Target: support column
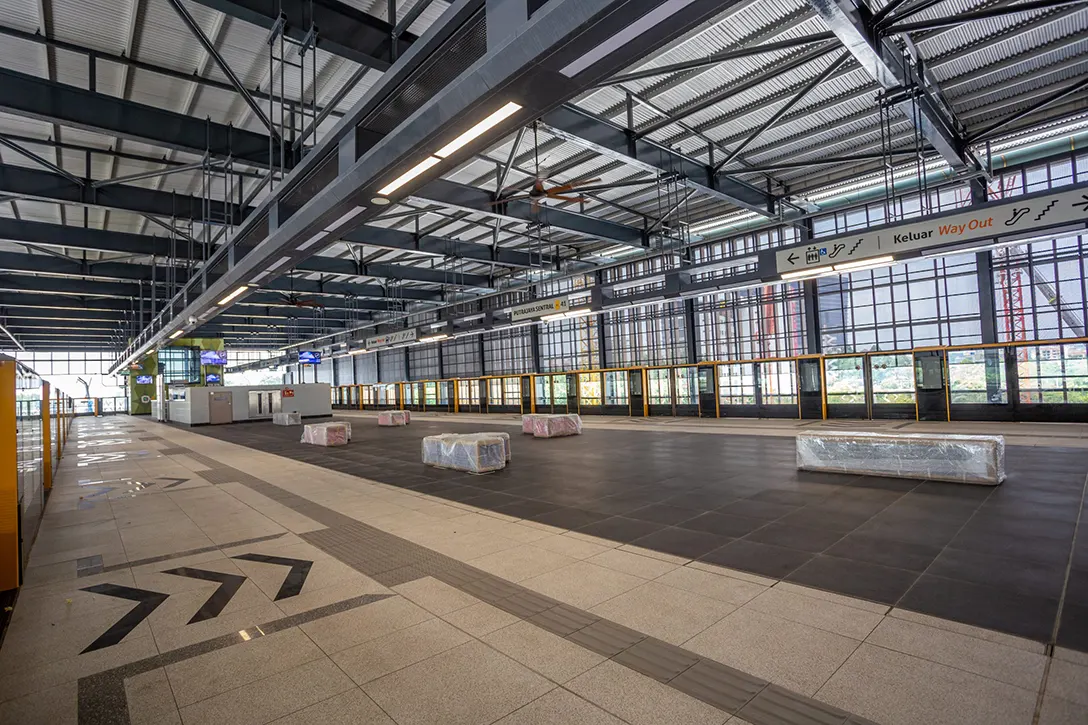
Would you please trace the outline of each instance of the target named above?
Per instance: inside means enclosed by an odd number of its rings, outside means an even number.
[[[0,591],[14,589],[21,585],[20,547],[18,524],[19,520],[17,432],[16,419],[16,362],[12,359],[2,359],[0,363]]]
[[[803,285],[803,312],[806,323],[806,354],[815,354],[822,353],[822,337],[820,327],[817,280],[804,280]]]
[[[981,341],[985,344],[997,343],[997,328],[993,271],[993,254],[991,249],[976,253],[976,268],[981,334]],[[971,182],[972,205],[985,203],[988,197],[986,185],[984,181],[976,179]]]
[[[478,352],[480,360],[480,375],[482,376],[487,374],[487,367],[485,353],[485,347],[483,338],[483,334],[481,334],[476,336],[478,347]]]
[[[539,325],[535,324],[529,327],[530,333],[532,372],[541,373],[542,371],[540,349],[540,338]]]
[[[697,360],[696,327],[694,305],[694,299],[688,298],[683,301],[683,314],[685,325],[687,329],[686,340],[686,361],[690,364],[695,364]]]

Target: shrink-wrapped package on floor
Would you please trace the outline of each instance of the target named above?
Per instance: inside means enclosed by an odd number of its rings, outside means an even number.
[[[535,418],[540,417],[536,414],[524,414],[522,417],[522,433],[532,435],[534,431],[533,427]]]
[[[292,425],[299,425],[302,424],[301,413],[297,412],[282,412],[278,413],[273,413],[272,419],[274,424],[287,426]]]
[[[378,416],[378,426],[405,426],[410,422],[407,411],[381,411]]]
[[[408,425],[411,421],[411,412],[407,410],[401,411],[403,413],[405,422]]]
[[[305,424],[301,442],[316,445],[329,447],[346,445],[350,439],[349,427],[345,423],[335,422],[325,422],[327,423]]]
[[[534,418],[533,425],[533,432],[535,438],[550,438],[566,436],[580,435],[582,431],[582,424],[579,414],[561,414],[559,415],[539,415]]]
[[[1004,438],[1000,436],[968,435],[891,434],[860,432],[807,432],[796,435],[797,468],[806,470],[836,472],[989,485],[999,485],[1005,479],[1004,452]]]
[[[505,459],[508,463],[511,459],[510,434],[503,432],[480,432],[482,433],[464,434],[473,437],[495,438],[499,438],[503,441],[504,447]]]
[[[499,436],[445,434],[425,437],[422,442],[422,462],[427,465],[479,474],[500,470],[506,466],[506,444]]]

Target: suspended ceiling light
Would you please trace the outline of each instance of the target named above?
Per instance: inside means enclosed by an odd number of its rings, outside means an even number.
[[[361,348],[359,349],[348,351],[348,355],[358,355],[367,353],[369,351],[365,348]]]
[[[515,102],[509,102],[444,146],[435,153],[437,157],[444,159],[450,156],[455,152],[514,114],[523,107]]]
[[[439,333],[437,334],[420,337],[419,342],[422,343],[426,343],[439,341],[449,339],[450,335],[443,333]]]
[[[834,265],[833,269],[837,272],[854,271],[876,267],[889,265],[895,261],[893,255],[887,255],[879,257]]]
[[[442,161],[438,158],[433,156],[429,156],[396,179],[378,191],[379,195],[389,195],[399,188],[436,165]]]
[[[814,269],[804,270],[783,273],[780,277],[784,280],[794,280],[815,278],[832,274],[834,271],[831,266]]]
[[[172,333],[169,335],[169,339],[176,339],[180,337],[180,336],[184,334],[184,330],[179,330]]]
[[[239,287],[223,298],[219,300],[217,304],[220,306],[225,306],[242,294],[249,290],[248,284]]]
[[[429,156],[377,192],[380,196],[375,199],[387,196],[433,167],[469,143],[504,121],[522,108],[518,103],[509,102],[469,129],[461,134],[441,148],[433,155]]]

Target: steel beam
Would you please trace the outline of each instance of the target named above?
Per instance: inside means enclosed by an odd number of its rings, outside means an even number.
[[[694,190],[766,216],[772,216],[776,211],[775,198],[764,190],[721,173],[717,173],[709,166],[646,138],[636,138],[622,128],[570,104],[566,104],[542,117],[541,122],[551,133],[575,144],[594,151],[604,157],[656,175],[667,173],[678,173],[685,185]]]
[[[66,126],[142,142],[161,147],[202,155],[207,151],[215,157],[226,158],[231,156],[238,161],[265,167],[269,165],[269,137],[265,135],[44,79],[0,67],[0,108],[17,115]],[[293,151],[287,154],[289,166],[294,164]],[[274,157],[278,162],[279,150],[275,147]]]
[[[162,217],[175,217],[200,222],[204,222],[204,201],[197,197],[126,185],[111,186],[95,189],[89,185],[81,186],[51,172],[16,166],[0,164],[0,194],[9,194],[15,196],[69,204],[103,207]],[[241,219],[250,212],[250,208],[240,209],[235,205],[224,205],[222,201],[210,200],[210,215],[207,223],[218,224],[232,212],[234,219]]]
[[[920,126],[916,129],[939,154],[957,171],[978,171],[983,167],[969,150],[962,126],[952,109],[940,97],[936,89],[931,87],[924,74],[919,73],[909,58],[890,38],[876,36],[872,15],[867,5],[859,0],[807,0],[848,51],[874,80],[886,91],[903,93],[897,104],[907,121]]]
[[[308,32],[311,20],[319,30],[319,46],[326,51],[380,71],[388,69],[393,58],[401,56],[416,39],[414,35],[403,31],[397,39],[395,53],[393,43],[393,26],[387,22],[334,0],[316,0],[309,2],[302,0],[194,0],[199,3],[228,15],[268,29],[272,28],[280,21],[281,13],[286,22],[285,34],[297,42],[303,42]]]
[[[487,191],[479,188],[442,179],[434,179],[412,195],[450,207],[475,213],[533,223],[539,223],[594,239],[641,248],[649,245],[648,236],[644,230],[618,223],[554,207],[540,206],[538,211],[533,211],[531,202],[518,199],[496,205],[494,197]]]
[[[0,239],[23,243],[146,256],[168,257],[171,253],[169,239],[159,237],[5,218],[0,218]],[[303,261],[294,268],[298,271],[350,276],[376,277],[407,281],[429,282],[464,287],[491,288],[493,283],[487,276],[389,263],[373,264],[358,264],[351,259],[316,256]],[[190,258],[188,244],[177,244],[173,254],[180,259],[201,260],[207,258],[201,245],[196,245]],[[487,252],[489,248],[482,245],[471,245]],[[99,263],[91,262],[92,267]]]
[[[341,236],[342,241],[380,248],[412,251],[439,256],[449,257],[518,268],[540,267],[542,262],[540,255],[531,255],[520,251],[471,242],[426,235],[419,236],[407,231],[374,226],[363,226]],[[543,258],[544,264],[552,264],[553,260],[546,254]]]

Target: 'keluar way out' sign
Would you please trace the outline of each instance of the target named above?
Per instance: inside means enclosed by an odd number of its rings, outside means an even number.
[[[777,273],[786,273],[864,260],[870,258],[964,242],[989,239],[1071,223],[1088,221],[1088,189],[1082,188],[1068,191],[981,205],[965,212],[820,240],[807,245],[778,251],[775,256]]]

